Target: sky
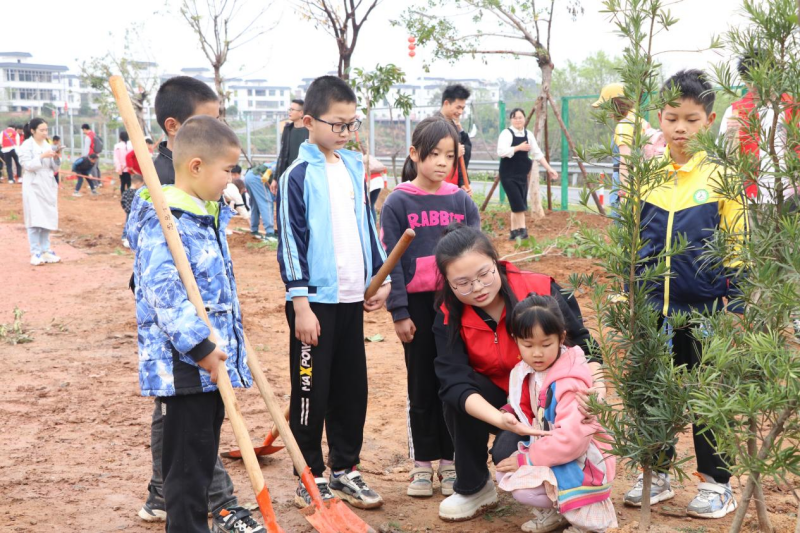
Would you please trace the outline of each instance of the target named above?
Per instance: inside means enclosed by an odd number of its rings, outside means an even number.
[[[36,8],[47,20],[58,21],[58,31],[41,31],[47,24],[37,29],[30,16],[30,5],[25,2],[3,2],[0,51],[21,51],[33,54],[31,62],[65,65],[76,71],[81,63],[108,50],[122,55],[125,29],[141,23],[140,39],[133,46],[135,59],[154,61],[167,73],[178,73],[183,67],[208,67],[195,35],[177,11],[178,0],[37,0]],[[231,52],[223,74],[227,77],[266,78],[269,83],[294,86],[303,78],[318,76],[336,69],[338,56],[333,38],[301,17],[289,0],[274,0],[262,20],[275,29]],[[491,56],[487,65],[479,59],[464,59],[454,66],[444,62],[433,63],[429,75],[421,69],[427,54],[425,48],[418,48],[416,58],[408,58],[407,30],[392,25],[404,8],[421,0],[385,0],[372,13],[364,26],[353,59],[353,65],[372,69],[377,64],[394,63],[404,69],[409,80],[422,76],[452,77],[512,80],[516,77],[537,77],[538,69],[533,59]],[[707,47],[713,36],[740,22],[738,0],[668,0],[672,14],[680,20],[674,28],[656,39],[655,49],[667,75],[682,68],[707,68],[710,63],[725,59],[715,52],[695,53],[666,52],[672,50],[694,50]],[[557,0],[550,51],[556,68],[568,60],[579,62],[599,49],[611,55],[618,55],[625,43],[600,11],[602,0],[582,0],[585,12],[574,21],[566,11],[565,0]],[[268,0],[246,0],[239,23],[244,23]],[[453,22],[465,27],[471,24],[470,15],[453,17]]]

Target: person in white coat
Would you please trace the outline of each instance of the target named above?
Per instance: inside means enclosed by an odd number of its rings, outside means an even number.
[[[35,118],[25,128],[25,140],[19,148],[19,157],[23,173],[23,184],[22,189],[23,197],[24,219],[29,239],[32,265],[37,266],[42,264],[59,262],[60,258],[52,251],[50,243],[50,232],[58,228],[58,185],[54,178],[55,163],[53,158],[58,155],[51,147],[47,140],[48,132],[48,125],[43,119]]]

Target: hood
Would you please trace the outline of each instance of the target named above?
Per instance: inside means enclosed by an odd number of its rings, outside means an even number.
[[[204,223],[211,225],[216,221],[220,231],[224,231],[234,212],[227,206],[221,206],[220,202],[204,202],[209,215],[203,214],[196,202],[188,194],[173,186],[164,186],[162,189],[167,203],[173,211],[179,211]],[[143,186],[135,196],[131,205],[130,218],[127,227],[127,235],[132,250],[136,250],[139,235],[142,229],[149,220],[157,217],[148,188]]]
[[[400,191],[414,195],[430,195],[432,194],[414,185],[410,182],[402,182],[393,189],[396,191]],[[455,194],[460,190],[459,187],[453,184],[443,181],[435,195],[450,195]]]
[[[566,377],[583,380],[587,387],[591,388],[592,384],[592,379],[583,350],[580,347],[575,346],[571,347],[564,347],[560,357],[556,361],[548,370],[544,385],[546,387],[558,380]]]

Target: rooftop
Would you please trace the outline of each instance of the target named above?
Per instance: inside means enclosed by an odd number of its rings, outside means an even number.
[[[23,68],[27,70],[53,71],[54,72],[65,72],[69,70],[67,66],[25,63],[11,62],[0,63],[0,68]]]

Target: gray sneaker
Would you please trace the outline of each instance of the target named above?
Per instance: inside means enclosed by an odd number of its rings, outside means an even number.
[[[650,493],[650,504],[655,504],[672,498],[676,495],[671,489],[669,478],[662,474],[658,475],[653,475]],[[624,504],[631,506],[641,507],[642,503],[643,485],[643,475],[639,474],[635,486],[624,495]]]
[[[165,522],[167,515],[165,509],[165,505],[163,497],[152,485],[148,485],[148,498],[138,513],[139,518],[147,522]]]
[[[382,497],[369,487],[363,479],[360,472],[357,469],[352,471],[338,476],[331,474],[329,485],[332,492],[341,499],[346,501],[355,507],[362,509],[371,509],[379,507],[383,505],[383,501]]]
[[[703,482],[698,485],[699,491],[697,495],[690,503],[687,509],[687,515],[700,518],[722,518],[737,508],[737,503],[734,497],[729,483],[723,484],[712,482]]]

